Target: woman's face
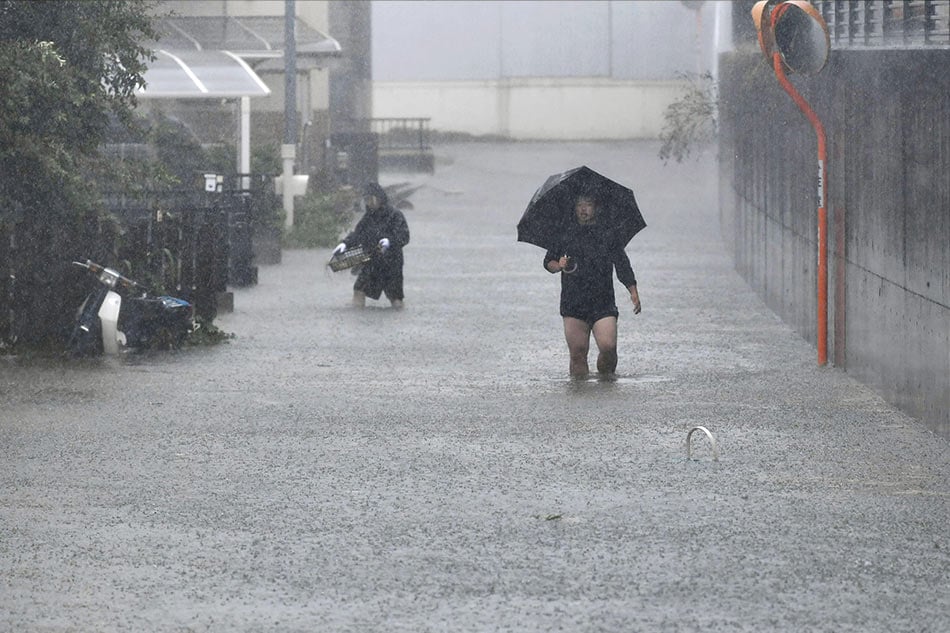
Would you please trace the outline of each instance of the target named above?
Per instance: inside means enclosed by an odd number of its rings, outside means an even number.
[[[579,197],[575,204],[575,214],[579,223],[583,225],[593,223],[596,210],[594,200],[587,197]]]
[[[367,209],[372,210],[377,210],[380,206],[380,202],[378,197],[374,195],[370,194],[363,196],[364,203]]]

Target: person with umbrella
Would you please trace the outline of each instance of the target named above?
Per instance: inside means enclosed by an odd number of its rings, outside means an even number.
[[[548,272],[561,274],[560,313],[570,357],[570,375],[575,378],[584,378],[589,374],[588,355],[592,333],[598,349],[597,372],[606,376],[614,374],[617,366],[617,322],[619,314],[614,291],[613,273],[628,291],[635,315],[641,312],[636,276],[624,249],[629,240],[646,226],[632,191],[583,165],[550,177],[535,193],[518,225],[518,239],[547,249],[542,263]]]
[[[551,273],[561,273],[560,313],[563,319],[564,332],[570,355],[570,373],[572,377],[583,378],[589,374],[588,358],[591,333],[599,350],[596,366],[601,375],[614,374],[617,366],[617,324],[619,311],[616,305],[613,283],[613,272],[628,291],[635,315],[641,311],[636,277],[622,244],[597,228],[597,203],[592,193],[577,196],[574,209],[577,224],[574,230],[565,235],[561,248],[547,251],[543,266]]]
[[[377,182],[366,184],[363,190],[363,201],[366,211],[355,227],[334,250],[334,254],[344,253],[349,246],[362,246],[366,251],[373,252],[373,257],[361,267],[353,288],[353,306],[363,308],[367,297],[377,301],[384,292],[394,309],[403,308],[404,295],[403,284],[403,249],[409,242],[410,237],[408,224],[403,213],[389,204],[386,192]]]

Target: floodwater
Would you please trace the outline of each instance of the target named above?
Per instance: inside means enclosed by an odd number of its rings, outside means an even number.
[[[218,347],[66,363],[0,358],[0,568],[0,631],[852,631],[942,631],[950,611],[950,451],[943,441],[838,370],[816,366],[814,349],[769,312],[733,270],[719,237],[714,159],[662,166],[655,142],[464,144],[438,147],[435,175],[384,175],[387,183],[410,180],[420,186],[407,213],[413,240],[406,250],[406,309],[396,312],[380,301],[361,311],[348,307],[353,277],[326,269],[329,250],[284,252],[282,264],[261,267],[258,286],[234,290],[235,311],[217,323],[236,338]],[[540,248],[515,242],[515,223],[544,177],[582,163],[634,188],[648,226],[627,248],[638,277],[643,314],[620,303],[618,376],[613,380],[570,381],[558,309],[558,278],[542,270]],[[685,436],[699,424],[714,434],[720,459],[703,433],[693,433],[690,460]]]

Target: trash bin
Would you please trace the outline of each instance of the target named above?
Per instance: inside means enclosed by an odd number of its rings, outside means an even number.
[[[257,283],[257,267],[253,265],[254,257],[252,243],[251,205],[250,197],[245,194],[233,197],[227,210],[228,226],[228,282],[232,285],[240,287],[253,285]]]

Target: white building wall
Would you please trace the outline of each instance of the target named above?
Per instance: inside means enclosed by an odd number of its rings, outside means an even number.
[[[431,129],[447,132],[461,132],[477,135],[499,134],[498,97],[497,82],[488,81],[434,82],[383,82],[373,81],[373,118],[431,118]]]
[[[682,94],[684,83],[675,81],[620,81],[603,78],[526,78],[497,81],[373,82],[373,116],[377,118],[430,118],[430,129],[440,132],[459,132],[478,136],[495,135],[518,140],[609,140],[658,138],[663,128],[665,108]]]

